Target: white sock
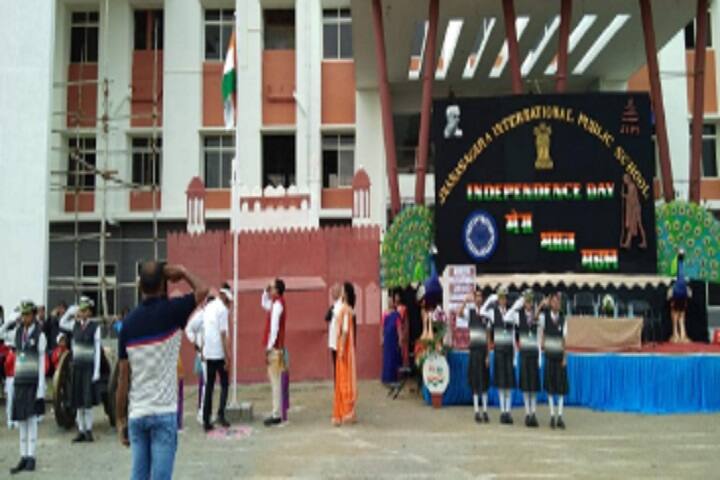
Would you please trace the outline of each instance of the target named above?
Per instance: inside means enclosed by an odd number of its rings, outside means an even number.
[[[488,398],[488,394],[486,393],[482,393],[482,402],[483,412],[487,412]]]
[[[526,415],[530,415],[530,394],[526,392],[523,392],[523,399],[525,410]]]
[[[27,448],[28,428],[28,421],[18,421],[19,432],[20,450],[20,454],[23,458],[28,456]]]
[[[530,409],[532,414],[536,414],[537,398],[537,394],[534,392],[528,395],[530,395]]]
[[[512,404],[512,394],[511,390],[506,390],[505,396],[506,408],[506,412],[509,413],[511,412]]]
[[[479,412],[479,398],[477,394],[473,394],[473,402],[474,412],[477,413]]]
[[[84,413],[85,421],[84,423],[85,427],[85,431],[90,432],[88,431],[92,431],[93,425],[93,411],[90,407],[90,409],[85,409],[85,415]]]
[[[554,399],[552,395],[548,395],[548,400],[550,411],[551,416],[554,417],[555,415],[554,403]]]
[[[504,390],[500,390],[498,391],[499,399],[499,406],[502,413],[505,413],[505,392]]]
[[[561,416],[563,415],[564,398],[565,397],[561,395],[558,399],[558,415]]]
[[[28,419],[27,423],[29,427],[28,429],[27,448],[27,456],[35,458],[35,455],[37,442],[38,428],[38,416],[33,416]]]
[[[84,424],[84,420],[83,409],[77,409],[76,414],[76,422],[79,432],[83,433],[85,431]]]

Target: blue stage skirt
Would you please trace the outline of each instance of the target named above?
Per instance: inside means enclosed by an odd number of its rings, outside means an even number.
[[[591,354],[569,353],[567,357],[567,373],[569,388],[566,405],[587,407],[595,410],[649,414],[720,412],[720,355],[690,354],[686,355],[638,354],[617,354],[611,353]],[[469,360],[468,352],[452,351],[448,355],[451,375],[450,382],[443,398],[443,405],[472,405],[472,394],[467,379],[467,371]],[[522,392],[516,389],[512,393],[513,406],[522,405]],[[491,405],[498,405],[497,389],[490,388],[489,399]],[[424,387],[423,394],[426,402],[430,403],[430,393]],[[538,396],[538,402],[546,402],[547,396],[542,391]],[[491,379],[493,374],[491,358]]]

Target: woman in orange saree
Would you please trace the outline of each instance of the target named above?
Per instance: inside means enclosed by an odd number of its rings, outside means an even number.
[[[343,292],[342,297],[343,305],[339,312],[339,316],[336,367],[336,377],[332,418],[333,425],[338,426],[345,423],[354,423],[356,419],[355,407],[357,398],[357,387],[355,353],[355,346],[353,322],[353,309],[355,302],[355,296],[354,289],[351,283],[345,282],[343,286]]]

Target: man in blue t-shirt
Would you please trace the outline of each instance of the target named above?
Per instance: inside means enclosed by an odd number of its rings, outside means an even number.
[[[188,318],[197,304],[205,299],[209,289],[199,279],[181,267],[150,261],[141,265],[140,284],[143,300],[124,320],[118,338],[118,351],[117,424],[121,442],[132,449],[132,479],[171,479],[177,446],[177,365],[182,333]],[[190,294],[172,299],[166,298],[167,281],[176,282],[185,280],[194,291]]]

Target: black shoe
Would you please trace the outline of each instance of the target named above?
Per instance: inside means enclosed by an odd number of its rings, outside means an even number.
[[[86,442],[87,440],[86,434],[83,432],[79,432],[76,437],[72,439],[72,443],[77,443]]]
[[[225,416],[219,416],[217,421],[221,426],[225,428],[228,428],[232,425],[223,417]]]
[[[475,412],[474,418],[476,423],[480,424],[483,421],[480,412]]]
[[[490,423],[490,420],[488,415],[487,412],[483,412],[483,421],[486,423]]]
[[[530,427],[535,428],[539,427],[539,425],[536,417],[534,413],[530,415]]]
[[[86,433],[85,431],[85,441],[90,442],[94,442],[94,438],[92,433],[91,431],[87,431]]]
[[[507,422],[507,418],[505,413],[503,411],[500,416],[500,424],[506,424]]]
[[[562,416],[559,416],[557,422],[557,427],[560,429],[564,430],[565,428],[565,424],[563,420]]]
[[[514,423],[513,419],[511,415],[511,413],[507,413],[507,424],[512,425]]]
[[[203,426],[204,431],[207,432],[214,430],[214,426],[213,425],[209,423],[205,423]]]
[[[28,457],[27,460],[25,467],[25,471],[34,471],[36,466],[35,458],[31,457]]]
[[[556,427],[555,417],[553,416],[550,421],[550,427],[551,429],[555,429]]]
[[[10,473],[14,475],[26,469],[28,460],[27,457],[22,457],[16,467],[10,469]]]
[[[530,415],[527,415],[526,413],[525,420],[525,425],[526,427],[530,427],[531,426]]]
[[[263,422],[266,427],[271,427],[277,425],[278,425],[282,422],[281,418],[272,417],[268,417]]]

